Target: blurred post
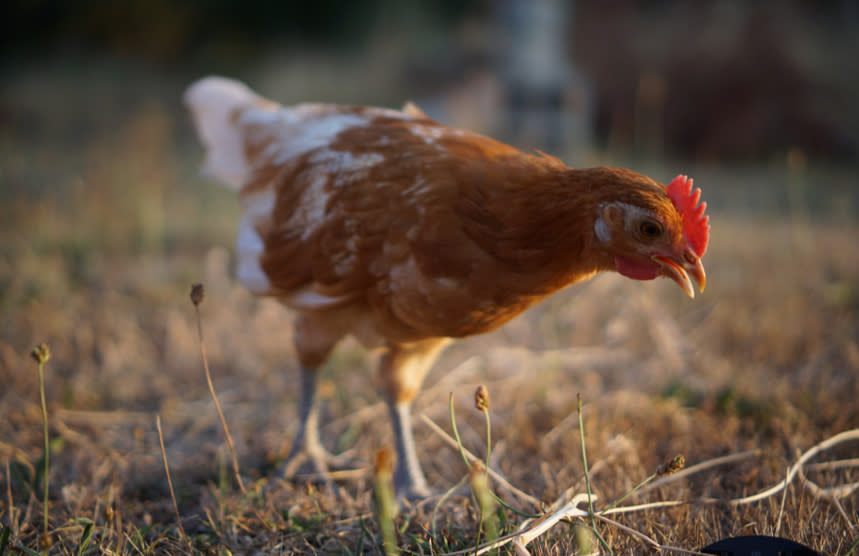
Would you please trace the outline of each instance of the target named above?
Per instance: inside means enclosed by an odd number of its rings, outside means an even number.
[[[567,55],[570,47],[575,0],[507,0],[499,3],[497,22],[503,45],[499,53],[499,72],[504,83],[507,120],[503,126],[511,141],[524,148],[531,147],[557,153],[589,145],[589,115],[592,103],[590,89],[584,79],[574,68]]]

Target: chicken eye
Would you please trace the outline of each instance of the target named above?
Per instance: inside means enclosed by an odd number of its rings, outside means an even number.
[[[643,220],[639,226],[639,231],[642,237],[646,239],[658,239],[664,231],[660,223],[650,220]]]

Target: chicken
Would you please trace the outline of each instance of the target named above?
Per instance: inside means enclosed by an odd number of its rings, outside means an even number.
[[[680,175],[667,186],[629,170],[609,167],[573,169],[545,154],[530,155],[495,140],[433,121],[410,103],[401,110],[306,103],[286,108],[258,96],[240,82],[209,76],[191,85],[184,96],[207,152],[203,171],[236,190],[244,213],[237,236],[238,280],[254,294],[276,298],[295,312],[294,342],[301,369],[299,429],[283,472],[291,476],[299,462],[311,461],[323,471],[331,459],[319,442],[315,392],[319,370],[338,341],[350,333],[368,348],[382,348],[378,377],[393,427],[396,454],[395,485],[400,496],[421,497],[429,492],[415,449],[409,410],[425,376],[444,346],[452,340],[493,330],[552,293],[607,270],[638,280],[668,277],[694,298],[693,280],[702,291],[707,281],[701,260],[708,243],[708,218],[690,179]]]

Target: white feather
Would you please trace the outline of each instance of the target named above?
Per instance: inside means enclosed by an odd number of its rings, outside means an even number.
[[[275,202],[274,192],[270,190],[264,190],[250,195],[245,195],[242,199],[242,205],[245,211],[239,225],[236,243],[238,260],[237,269],[237,276],[240,282],[251,292],[257,294],[264,294],[269,292],[271,288],[270,281],[259,263],[259,258],[263,253],[265,248],[263,240],[258,230],[260,225],[266,225],[271,217]]]
[[[342,131],[349,128],[367,125],[367,118],[354,114],[328,114],[320,117],[319,110],[325,106],[301,104],[293,107],[280,109],[277,113],[280,119],[276,137],[279,148],[273,158],[275,162],[282,163],[316,149],[327,147]]]
[[[191,112],[199,136],[207,149],[207,153],[203,168],[205,173],[224,182],[233,189],[238,190],[243,186],[249,174],[249,165],[244,155],[244,147],[241,132],[234,120],[235,110],[250,107],[263,100],[241,82],[219,77],[206,77],[190,85],[184,95],[185,102]]]
[[[624,228],[631,232],[636,224],[646,217],[657,220],[661,219],[651,211],[628,203],[618,202],[613,202],[608,204],[621,208],[624,216]],[[612,235],[610,227],[603,217],[599,215],[594,224],[594,231],[597,238],[600,242],[606,242],[610,240]],[[600,208],[606,206],[604,203]]]
[[[594,231],[596,236],[600,242],[608,242],[611,238],[611,232],[607,224],[600,215],[595,222],[594,227]]]

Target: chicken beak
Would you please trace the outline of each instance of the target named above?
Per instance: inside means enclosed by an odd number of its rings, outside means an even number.
[[[695,298],[695,291],[692,283],[693,279],[702,293],[706,286],[706,274],[702,263],[699,257],[687,253],[684,258],[684,263],[681,265],[671,258],[663,256],[654,256],[652,259],[662,267],[661,274],[671,279],[680,286],[687,295],[691,298]]]
[[[707,281],[706,273],[702,263],[700,257],[695,257],[694,262],[690,262],[686,267],[688,273],[698,286],[699,290],[703,293],[706,287]]]

